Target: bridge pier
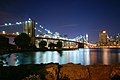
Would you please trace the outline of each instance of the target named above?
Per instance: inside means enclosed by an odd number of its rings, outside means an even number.
[[[84,43],[78,43],[78,48],[84,48]]]

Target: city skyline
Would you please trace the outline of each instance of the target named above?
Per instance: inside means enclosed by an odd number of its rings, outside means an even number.
[[[88,34],[89,36],[89,40],[94,42],[99,41],[99,32],[104,29],[108,31],[108,33],[110,36],[114,36],[118,34],[116,33],[119,33],[120,26],[119,28],[120,22],[120,6],[119,4],[120,2],[113,0],[97,0],[99,1],[94,0],[88,1],[90,0],[56,0],[58,1],[54,0],[49,1],[45,0],[35,0],[37,1],[29,0],[20,0],[22,1],[16,0],[10,0],[12,1],[6,0],[1,0],[0,11],[0,23],[1,25],[5,23],[11,22],[24,21],[28,19],[30,17],[38,22],[46,28],[52,31],[53,32],[58,32],[62,35],[68,35],[69,38],[75,38],[76,36]],[[10,27],[8,30],[11,30]],[[6,29],[7,30],[7,26]],[[2,28],[1,29],[2,31]],[[18,29],[19,31],[19,28]]]

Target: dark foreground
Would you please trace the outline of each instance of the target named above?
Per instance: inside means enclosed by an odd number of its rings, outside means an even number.
[[[32,64],[24,65],[4,67],[2,65],[0,68],[0,80],[120,80],[120,64],[104,65],[91,65],[85,66],[78,64],[65,64],[61,65],[57,64],[52,64],[52,63],[50,64],[40,64],[36,65]]]

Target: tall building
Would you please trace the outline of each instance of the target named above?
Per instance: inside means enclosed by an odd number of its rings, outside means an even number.
[[[24,25],[23,32],[27,34],[31,37],[31,44],[35,44],[35,21],[34,21],[29,18],[29,20],[24,22]]]
[[[88,34],[86,34],[86,42],[90,42],[88,40]]]
[[[107,45],[108,41],[108,35],[107,31],[103,30],[99,33],[100,45],[104,46]]]

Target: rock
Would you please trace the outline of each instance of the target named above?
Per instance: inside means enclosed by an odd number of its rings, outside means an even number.
[[[64,79],[65,78],[67,80],[89,80],[89,73],[87,67],[83,66],[79,64],[75,65],[77,64],[65,64],[61,66],[59,75],[59,79]]]
[[[111,67],[107,65],[90,65],[88,66],[87,66],[89,70],[90,80],[111,80],[110,75],[111,71]]]
[[[32,79],[33,80],[120,80],[120,64],[104,65],[98,65],[100,64],[94,65],[88,65],[86,66],[78,64],[72,64],[72,63],[60,65],[58,64],[51,63],[49,64],[29,64],[25,65],[13,66],[6,67],[0,66],[0,80],[28,80]]]
[[[113,77],[117,77],[120,76],[120,64],[114,64],[110,66],[112,67],[111,75],[109,76]]]
[[[56,64],[48,64],[47,66],[46,64],[46,69],[47,73],[45,77],[46,79],[47,80],[57,80],[58,72],[58,66],[60,65]]]

